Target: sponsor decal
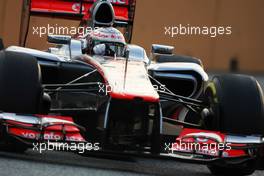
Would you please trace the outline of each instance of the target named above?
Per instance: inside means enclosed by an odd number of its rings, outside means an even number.
[[[72,6],[72,10],[76,12],[80,12],[80,5],[81,7],[80,3],[74,3]],[[85,12],[86,11],[85,6],[82,6],[82,12]]]
[[[111,3],[116,4],[126,4],[126,1],[128,0],[109,0]]]
[[[61,140],[62,138],[62,136],[58,134],[53,133],[55,132],[51,132],[49,133],[45,133],[44,135],[44,139],[47,140]],[[39,138],[40,134],[27,132],[22,132],[22,136],[25,138],[31,139],[35,139]],[[66,134],[66,140],[71,141],[82,141],[84,140],[80,137],[74,136],[67,136]]]

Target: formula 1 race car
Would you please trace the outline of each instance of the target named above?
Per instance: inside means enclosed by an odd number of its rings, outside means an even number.
[[[200,60],[192,57],[172,54],[174,47],[154,44],[149,58],[141,46],[128,44],[123,34],[113,26],[118,24],[129,28],[130,33],[131,25],[129,15],[125,15],[122,22],[115,23],[115,10],[119,7],[125,7],[128,13],[132,9],[131,4],[135,5],[135,1],[120,1],[126,4],[120,5],[117,0],[112,4],[108,1],[98,0],[93,5],[93,1],[81,1],[92,5],[88,14],[84,15],[90,19],[89,24],[93,29],[90,34],[73,38],[69,36],[49,35],[48,42],[58,45],[45,51],[41,51],[22,47],[12,46],[0,51],[0,149],[13,152],[23,152],[29,148],[35,147],[37,143],[47,143],[51,145],[88,143],[91,150],[85,150],[82,155],[109,153],[119,155],[134,155],[170,158],[181,161],[206,164],[213,174],[227,174],[245,175],[252,174],[255,170],[264,168],[264,109],[262,88],[252,76],[227,74],[215,76],[210,80],[204,70]],[[39,9],[36,1],[32,1],[34,6],[33,10]],[[83,146],[77,150],[82,150]]]

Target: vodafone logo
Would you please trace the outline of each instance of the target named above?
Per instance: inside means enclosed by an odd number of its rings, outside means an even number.
[[[127,3],[127,0],[107,0],[113,4],[122,4],[123,5]],[[74,3],[72,6],[72,10],[76,12],[80,12],[80,3]],[[82,8],[82,12],[86,11],[85,10],[85,6],[83,4]]]
[[[117,4],[126,4],[126,0],[108,0],[112,3]]]
[[[52,132],[48,133],[45,133],[43,137],[44,137],[45,140],[62,140],[63,137],[60,135],[56,134]],[[33,133],[23,132],[22,131],[22,136],[29,139],[36,139],[40,137],[40,134]],[[83,141],[83,139],[77,136],[66,136],[66,140],[71,141]]]
[[[80,3],[74,3],[72,6],[72,10],[76,12],[80,12]],[[86,11],[85,10],[85,8],[83,5],[82,7],[82,12]]]

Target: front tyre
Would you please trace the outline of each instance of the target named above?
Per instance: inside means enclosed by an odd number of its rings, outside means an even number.
[[[211,115],[205,123],[207,126],[206,128],[211,130],[234,134],[247,135],[264,135],[263,95],[262,90],[260,86],[256,80],[252,76],[238,75],[223,75],[219,76],[215,76],[205,89],[205,97],[207,98],[210,108]],[[256,160],[251,160],[253,161],[248,161],[242,164],[234,165],[227,164],[223,165],[209,165],[208,167],[213,175],[248,175],[252,174],[255,170],[256,166]]]
[[[27,114],[36,114],[40,112],[40,107],[43,96],[43,90],[42,92],[40,69],[37,60],[32,56],[27,54],[15,52],[8,51],[0,51],[0,111],[5,112]],[[0,125],[0,150],[4,151],[13,152],[17,152],[21,153],[27,150],[28,146],[16,140],[11,138],[11,136],[6,135],[6,126]]]
[[[256,79],[250,76],[242,75],[221,75],[219,76],[215,76],[211,82],[208,85],[205,91],[205,97],[207,98],[211,108],[212,115],[211,122],[209,126],[210,130],[215,130],[227,133],[240,134],[250,135],[255,134],[264,135],[264,114],[263,95],[262,90],[259,84]]]

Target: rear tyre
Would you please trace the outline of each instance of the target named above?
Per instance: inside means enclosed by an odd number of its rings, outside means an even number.
[[[160,154],[161,150],[161,140],[162,142],[160,131],[159,124],[160,123],[156,121],[159,121],[155,119],[153,122],[153,128],[151,138],[151,154],[156,155]]]
[[[254,173],[255,169],[255,162],[251,161],[252,162],[248,162],[243,165],[241,165],[229,167],[214,165],[209,165],[208,168],[213,175],[232,175],[241,176],[250,175]]]
[[[0,151],[10,152],[15,153],[23,153],[30,147],[21,142],[17,141],[17,139],[10,138],[10,135],[9,137],[0,142]]]
[[[158,112],[153,120],[152,125],[151,123],[152,127],[152,133],[150,137],[151,147],[151,154],[156,155],[160,154],[160,153],[162,150],[162,142],[163,140],[161,132],[161,116],[160,112]],[[156,110],[159,111],[159,109],[161,105],[160,104],[158,105]]]
[[[240,75],[223,75],[219,76],[215,76],[211,82],[208,85],[205,91],[205,98],[206,96],[210,105],[211,116],[205,124],[207,124],[207,128],[211,130],[234,134],[249,135],[255,134],[262,135],[264,134],[263,95],[262,90],[257,82],[254,78],[250,76]],[[248,161],[242,164],[230,165],[231,164],[221,165],[212,165],[208,166],[212,174],[217,175],[248,175],[252,174],[255,170],[256,166],[256,160],[251,160],[253,161]]]
[[[15,153],[23,153],[30,147],[23,145],[17,146],[13,144],[9,144],[11,145],[6,145],[0,146],[0,151]]]

